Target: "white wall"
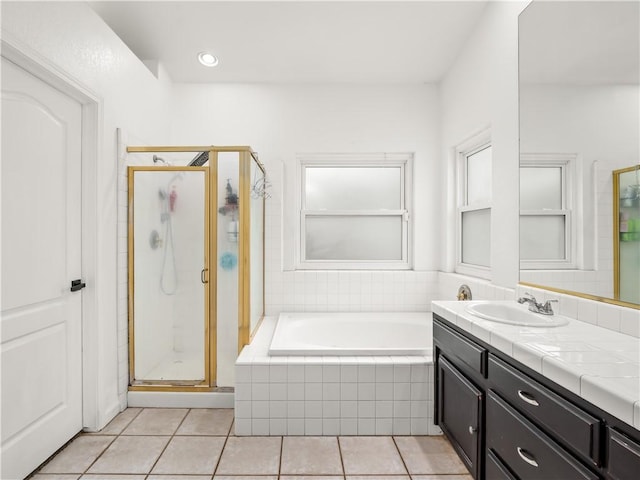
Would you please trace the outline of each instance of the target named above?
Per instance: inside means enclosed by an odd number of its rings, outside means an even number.
[[[87,187],[96,192],[97,242],[94,268],[96,277],[87,279],[88,288],[94,288],[97,299],[97,318],[87,319],[99,340],[99,351],[95,353],[92,368],[97,379],[97,418],[85,419],[85,424],[95,428],[103,427],[126,403],[126,360],[126,323],[118,323],[117,278],[116,274],[117,236],[116,182],[117,174],[116,127],[124,128],[149,142],[165,142],[169,135],[168,129],[170,85],[166,82],[158,81],[89,7],[82,3],[12,3],[2,2],[2,38],[16,46],[29,56],[71,78],[100,99],[101,113],[99,132],[99,156],[96,167],[96,185]]]
[[[493,150],[493,198],[491,228],[491,282],[498,287],[514,288],[518,281],[518,98],[517,17],[528,2],[490,2],[483,15],[458,58],[441,83],[442,135],[442,182],[447,188],[443,190],[440,202],[447,208],[442,208],[441,224],[446,226],[441,233],[443,260],[439,268],[446,272],[453,272],[455,265],[455,225],[456,221],[455,174],[455,147],[478,132],[490,127]]]
[[[439,265],[439,201],[441,197],[438,122],[439,112],[438,89],[431,85],[215,85],[195,85],[181,84],[175,86],[171,142],[179,144],[251,145],[265,165],[272,186],[266,209],[266,310],[272,315],[284,310],[363,310],[375,308],[390,310],[428,310],[436,289],[434,271]],[[283,266],[292,264],[290,243],[293,238],[295,154],[315,152],[414,152],[414,264],[416,272],[301,272],[283,271]]]

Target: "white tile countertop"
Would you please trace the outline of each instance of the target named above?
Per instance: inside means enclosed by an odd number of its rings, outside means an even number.
[[[554,327],[527,327],[494,322],[482,319],[466,311],[471,304],[487,302],[433,301],[432,311],[483,341],[637,429],[640,429],[640,339],[573,319],[566,325]],[[515,301],[491,301],[516,305]]]

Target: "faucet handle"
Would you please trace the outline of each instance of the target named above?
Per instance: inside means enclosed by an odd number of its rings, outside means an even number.
[[[527,292],[525,292],[522,297],[521,296],[518,300],[517,299],[518,303],[532,302],[536,304],[537,304],[537,301],[533,295]]]
[[[558,303],[558,300],[554,299],[550,299],[552,300],[547,300],[541,309],[542,311],[549,314],[553,314],[554,313],[552,308],[551,306],[551,302],[555,302]]]

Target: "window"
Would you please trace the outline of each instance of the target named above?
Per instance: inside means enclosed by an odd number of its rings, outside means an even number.
[[[492,149],[488,132],[484,132],[461,145],[457,148],[458,194],[457,223],[457,242],[458,248],[456,272],[471,275],[489,278],[490,272],[492,177]]]
[[[300,251],[298,267],[304,269],[406,269],[410,268],[409,249],[411,154],[349,155],[334,155],[299,156],[300,174]]]
[[[572,215],[572,185],[574,176],[575,155],[535,154],[522,154],[520,162],[520,249],[521,269],[552,269],[575,268],[575,251]]]

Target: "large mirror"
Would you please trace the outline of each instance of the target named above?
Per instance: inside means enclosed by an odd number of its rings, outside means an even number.
[[[613,171],[638,166],[640,158],[640,2],[591,1],[581,2],[561,2],[533,1],[519,17],[520,174],[520,282],[631,304],[640,304],[639,297],[622,298],[614,292],[614,278],[620,274],[620,261],[614,258],[614,243],[622,237],[614,228],[620,223],[614,220],[614,202]],[[640,280],[640,241],[625,245],[638,254],[635,261],[626,260],[623,271],[633,279]]]

